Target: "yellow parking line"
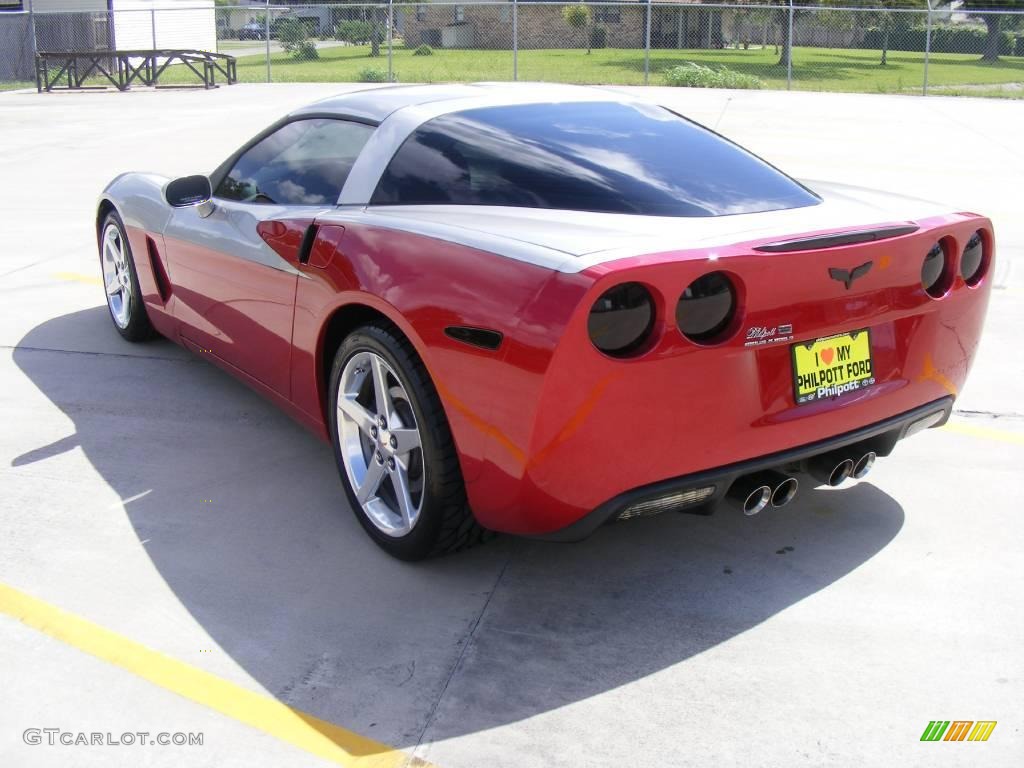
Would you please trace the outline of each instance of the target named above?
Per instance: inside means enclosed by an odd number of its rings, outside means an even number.
[[[978,426],[956,421],[950,421],[942,428],[956,433],[986,439],[1020,445],[1024,445],[1024,433],[1015,432]]]
[[[0,583],[0,611],[39,631],[93,656],[115,665],[172,692],[203,705],[338,765],[362,768],[397,768],[401,766],[430,766],[426,763],[405,753],[288,706],[268,696],[259,694],[151,649],[4,584]]]
[[[97,276],[70,272],[57,272],[51,276],[58,280],[72,282],[78,282],[103,287],[103,282],[101,278]]]

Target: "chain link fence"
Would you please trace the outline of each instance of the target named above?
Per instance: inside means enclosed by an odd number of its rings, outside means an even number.
[[[210,0],[96,2],[100,10],[85,10],[92,0],[76,0],[77,11],[34,11],[29,0],[0,0],[0,41],[0,88],[35,86],[34,54],[39,51],[81,51],[186,49],[235,55],[240,82],[422,82],[519,80],[603,84],[629,84],[1024,97],[1024,0],[1002,0],[1006,10],[999,13],[972,11],[970,0],[941,4],[936,0],[869,0],[869,5],[833,0],[819,4],[782,0],[754,4],[698,1],[585,3],[513,2],[332,3],[300,4],[257,2],[227,6]],[[170,66],[160,83],[187,83],[191,79],[181,66]]]

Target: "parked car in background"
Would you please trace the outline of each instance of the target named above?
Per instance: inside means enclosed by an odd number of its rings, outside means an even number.
[[[238,40],[266,40],[266,27],[264,23],[253,20],[242,26],[238,31]]]

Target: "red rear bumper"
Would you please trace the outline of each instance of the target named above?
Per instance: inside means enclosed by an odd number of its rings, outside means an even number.
[[[855,462],[867,449],[879,456],[889,456],[898,441],[921,430],[945,424],[952,410],[953,398],[944,398],[895,417],[831,438],[753,459],[715,468],[633,489],[609,500],[567,527],[540,536],[549,540],[574,541],[584,538],[604,523],[657,513],[665,508],[701,514],[710,514],[716,504],[722,501],[733,482],[741,477],[765,470],[806,464],[809,459],[826,454],[848,454]]]
[[[918,233],[876,243],[788,254],[753,254],[750,243],[714,253],[691,251],[653,255],[604,265],[591,271],[594,279],[544,370],[532,369],[528,349],[509,353],[515,382],[494,415],[496,440],[490,446],[486,468],[467,485],[471,503],[481,523],[497,530],[526,534],[548,534],[569,527],[596,509],[609,510],[622,495],[648,486],[813,445],[897,419],[936,402],[946,411],[965,381],[978,342],[987,305],[992,266],[977,286],[969,286],[958,276],[945,297],[930,298],[919,285],[923,256],[938,237],[948,238],[957,255],[976,229],[992,230],[988,220],[964,213],[922,221]],[[795,404],[790,344],[863,328],[870,329],[876,384],[863,390],[800,406]],[[609,287],[623,281],[641,281],[653,292],[658,309],[657,340],[641,357],[615,361],[596,352],[586,333],[586,315],[593,300]],[[674,325],[674,308],[681,291],[695,278],[711,270],[725,270],[738,286],[742,313],[732,338],[704,348],[686,340]],[[758,347],[744,346],[747,327],[793,325],[792,341]],[[828,277],[828,266],[848,268],[872,260],[874,269],[850,289]],[[523,321],[542,323],[544,310],[540,300]]]

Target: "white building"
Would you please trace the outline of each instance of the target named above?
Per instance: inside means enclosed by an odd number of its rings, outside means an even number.
[[[217,30],[214,0],[0,0],[0,79],[32,81],[35,77],[33,51],[70,51],[178,49],[216,51]]]
[[[109,0],[114,19],[113,32],[115,47],[119,49],[187,49],[217,51],[216,16],[213,0]]]
[[[216,50],[216,18],[214,0],[23,0],[24,10],[34,10],[38,49],[43,50],[149,49],[158,48]]]

